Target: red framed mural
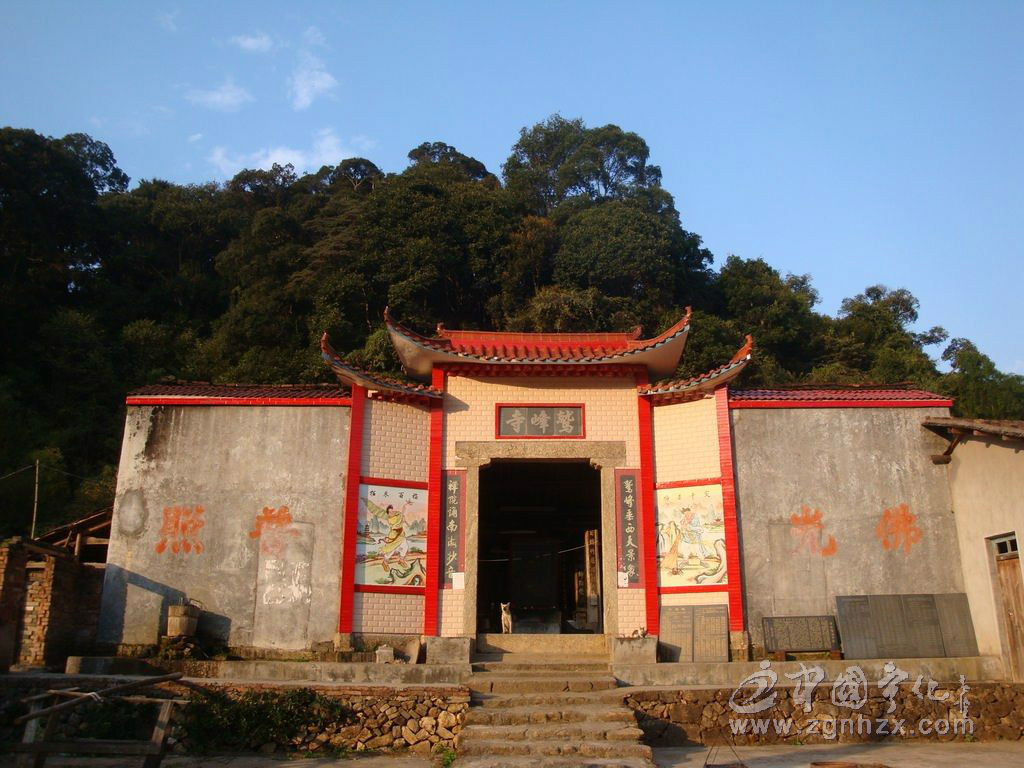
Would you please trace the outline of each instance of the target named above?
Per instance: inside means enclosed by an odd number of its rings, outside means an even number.
[[[495,439],[586,439],[585,416],[585,407],[583,403],[495,403]]]
[[[423,594],[425,587],[428,549],[427,542],[427,512],[428,492],[426,483],[364,476],[360,478],[358,497],[358,519],[355,537],[354,588],[356,592],[370,592],[408,594]]]
[[[659,592],[664,593],[700,591],[728,591],[729,563],[723,489],[721,481],[693,485],[687,482],[659,484],[656,494],[656,527]]]

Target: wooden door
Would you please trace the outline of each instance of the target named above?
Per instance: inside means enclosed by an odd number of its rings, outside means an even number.
[[[1019,557],[1017,553],[997,555],[997,567],[1002,603],[1003,614],[1006,630],[1007,647],[1004,654],[1008,660],[1010,677],[1016,681],[1024,681],[1024,585],[1022,579]]]

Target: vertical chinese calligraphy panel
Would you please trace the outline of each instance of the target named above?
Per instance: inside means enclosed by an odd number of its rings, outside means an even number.
[[[465,470],[445,471],[444,482],[444,496],[442,506],[441,570],[442,574],[442,587],[446,589],[461,589],[465,586],[463,581],[464,567],[464,520],[465,498]]]
[[[617,542],[617,554],[618,588],[641,587],[640,566],[641,557],[640,542],[641,530],[639,514],[640,503],[639,490],[639,469],[618,469],[615,473],[616,494]]]

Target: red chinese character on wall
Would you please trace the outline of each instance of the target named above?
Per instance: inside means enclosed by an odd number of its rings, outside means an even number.
[[[829,535],[827,543],[822,547],[819,542],[821,535],[824,530],[821,511],[816,509],[812,512],[808,506],[804,505],[800,514],[791,515],[791,532],[798,541],[796,550],[805,549],[812,554],[828,557],[834,555],[837,551],[837,543],[833,535]]]
[[[167,507],[163,509],[163,520],[159,533],[160,539],[155,548],[157,554],[162,554],[169,546],[172,553],[177,554],[181,552],[189,553],[193,551],[198,554],[203,552],[203,545],[197,535],[205,524],[203,506],[194,507]]]
[[[283,506],[275,510],[269,507],[264,507],[260,515],[256,517],[255,529],[249,532],[249,538],[260,539],[262,552],[276,558],[283,557],[290,537],[298,536],[298,531],[291,527],[292,517],[287,506]]]
[[[884,510],[883,515],[876,528],[876,537],[880,539],[885,550],[898,550],[902,546],[905,554],[909,554],[914,544],[920,541],[923,536],[923,532],[915,523],[917,516],[910,513],[908,504],[904,503],[893,508]]]

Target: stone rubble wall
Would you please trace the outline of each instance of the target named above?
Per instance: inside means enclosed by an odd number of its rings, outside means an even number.
[[[932,691],[935,697],[949,696],[944,702],[921,699],[914,693],[912,684],[903,684],[894,697],[895,709],[888,714],[889,703],[878,688],[871,686],[867,701],[856,711],[832,704],[831,685],[823,684],[815,690],[810,712],[805,712],[802,703],[794,704],[794,688],[777,688],[778,697],[774,706],[761,714],[737,715],[728,704],[734,689],[658,688],[624,690],[626,704],[635,711],[646,743],[653,746],[716,745],[746,745],[782,743],[827,743],[883,740],[974,741],[1021,740],[1024,729],[1024,685],[1009,683],[979,683],[968,683],[968,716],[975,724],[971,735],[964,726],[953,727],[961,718],[957,704],[958,684],[941,684]],[[773,721],[763,734],[735,734],[729,721],[767,719]],[[951,723],[947,733],[921,733],[917,727],[924,717],[934,723],[941,720]],[[887,721],[887,730],[893,731],[898,720],[904,721],[902,733],[878,734],[878,719]],[[789,735],[775,731],[774,721],[791,721]],[[807,732],[813,720],[816,724],[816,733]],[[827,738],[822,731],[836,734],[836,738]],[[867,724],[860,720],[871,720],[870,733]],[[842,721],[853,720],[852,727]]]
[[[331,686],[309,685],[304,687],[341,702],[352,714],[348,719],[330,724],[316,732],[307,732],[286,743],[260,745],[262,751],[352,751],[409,749],[420,754],[452,749],[469,707],[470,695],[466,686]],[[48,689],[77,685],[83,691],[97,690],[124,681],[124,678],[69,677],[65,680],[43,679],[31,675],[18,678],[0,678],[0,711],[8,712],[20,700]],[[173,683],[162,684],[144,691],[145,695],[195,698],[200,690],[236,698],[246,692],[283,692],[298,686],[234,682],[190,680],[187,686]],[[189,735],[180,722],[173,722],[169,744],[174,752],[183,753],[194,751]],[[82,721],[81,714],[74,710],[62,719],[57,735],[58,739],[77,738]],[[21,739],[21,728],[11,726],[12,717],[0,719],[0,742]]]

